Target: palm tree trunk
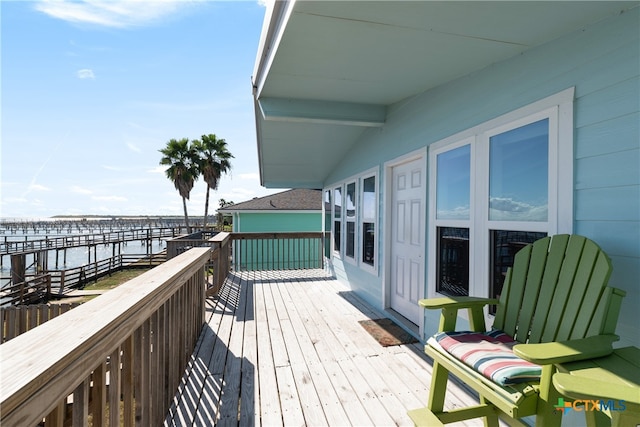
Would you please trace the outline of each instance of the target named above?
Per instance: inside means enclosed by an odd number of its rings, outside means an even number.
[[[203,223],[204,229],[206,229],[207,223],[208,212],[209,200],[209,195],[210,187],[211,186],[207,185],[206,195],[205,202],[204,221],[204,225]]]
[[[187,229],[187,233],[191,233],[191,226],[190,228],[189,222],[187,210],[186,199],[185,197],[182,197],[183,202],[183,206],[185,219],[185,224]]]

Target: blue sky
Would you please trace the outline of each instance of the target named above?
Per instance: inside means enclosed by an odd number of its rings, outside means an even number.
[[[159,164],[160,150],[170,138],[198,138],[203,134],[213,133],[226,140],[233,155],[232,173],[222,179],[218,190],[211,195],[214,210],[220,198],[237,202],[279,191],[263,189],[259,184],[251,85],[251,80],[265,9],[258,1],[94,1],[2,1],[1,6],[1,217],[47,217],[55,215],[182,215],[182,200]],[[200,179],[192,190],[189,205],[189,215],[203,215],[205,184]]]

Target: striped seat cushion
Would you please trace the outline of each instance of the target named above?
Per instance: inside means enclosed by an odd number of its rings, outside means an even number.
[[[512,349],[517,342],[511,337],[502,331],[498,330],[494,330],[484,333],[464,331],[460,332],[442,332],[435,335],[430,341],[435,341],[444,350],[496,383],[503,385],[507,385],[530,381],[539,381],[541,370],[540,366],[521,359],[514,355]]]

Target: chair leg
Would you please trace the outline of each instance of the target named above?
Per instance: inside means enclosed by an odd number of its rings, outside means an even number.
[[[448,370],[438,363],[439,362],[434,361],[432,374],[431,385],[428,401],[428,409],[435,414],[440,413],[443,411],[448,379]]]
[[[485,416],[483,420],[485,427],[498,427],[499,425],[499,420],[498,415],[495,411],[492,415]],[[480,403],[488,405],[493,406],[484,396],[480,396]]]
[[[554,365],[542,365],[539,396],[536,413],[536,427],[560,427],[561,425],[563,412],[556,409],[555,406],[561,396],[552,383],[552,377],[556,370]]]

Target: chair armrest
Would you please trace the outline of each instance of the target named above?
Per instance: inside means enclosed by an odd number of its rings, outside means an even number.
[[[553,377],[553,383],[557,390],[563,395],[572,399],[589,399],[602,398],[600,399],[623,401],[626,403],[632,403],[636,405],[640,405],[640,395],[637,388],[628,385],[572,375],[565,373],[556,373]]]
[[[519,344],[514,346],[513,350],[515,355],[530,362],[540,365],[560,364],[606,356],[613,352],[613,348],[612,344],[620,338],[616,335],[610,334],[608,335],[601,335],[580,339],[558,342],[554,342],[534,344]]]
[[[441,309],[440,322],[438,332],[449,331],[454,331],[456,323],[457,315],[459,309],[467,309],[469,313],[469,322],[471,330],[478,332],[485,332],[485,325],[483,313],[483,307],[488,304],[497,304],[499,300],[493,299],[476,297],[460,296],[458,297],[445,297],[419,300],[418,304],[427,309]]]
[[[476,297],[459,296],[457,297],[442,297],[438,298],[422,299],[418,301],[419,305],[427,309],[455,308],[458,309],[471,308],[477,306],[483,306],[489,304],[498,304],[498,300],[496,299]]]

